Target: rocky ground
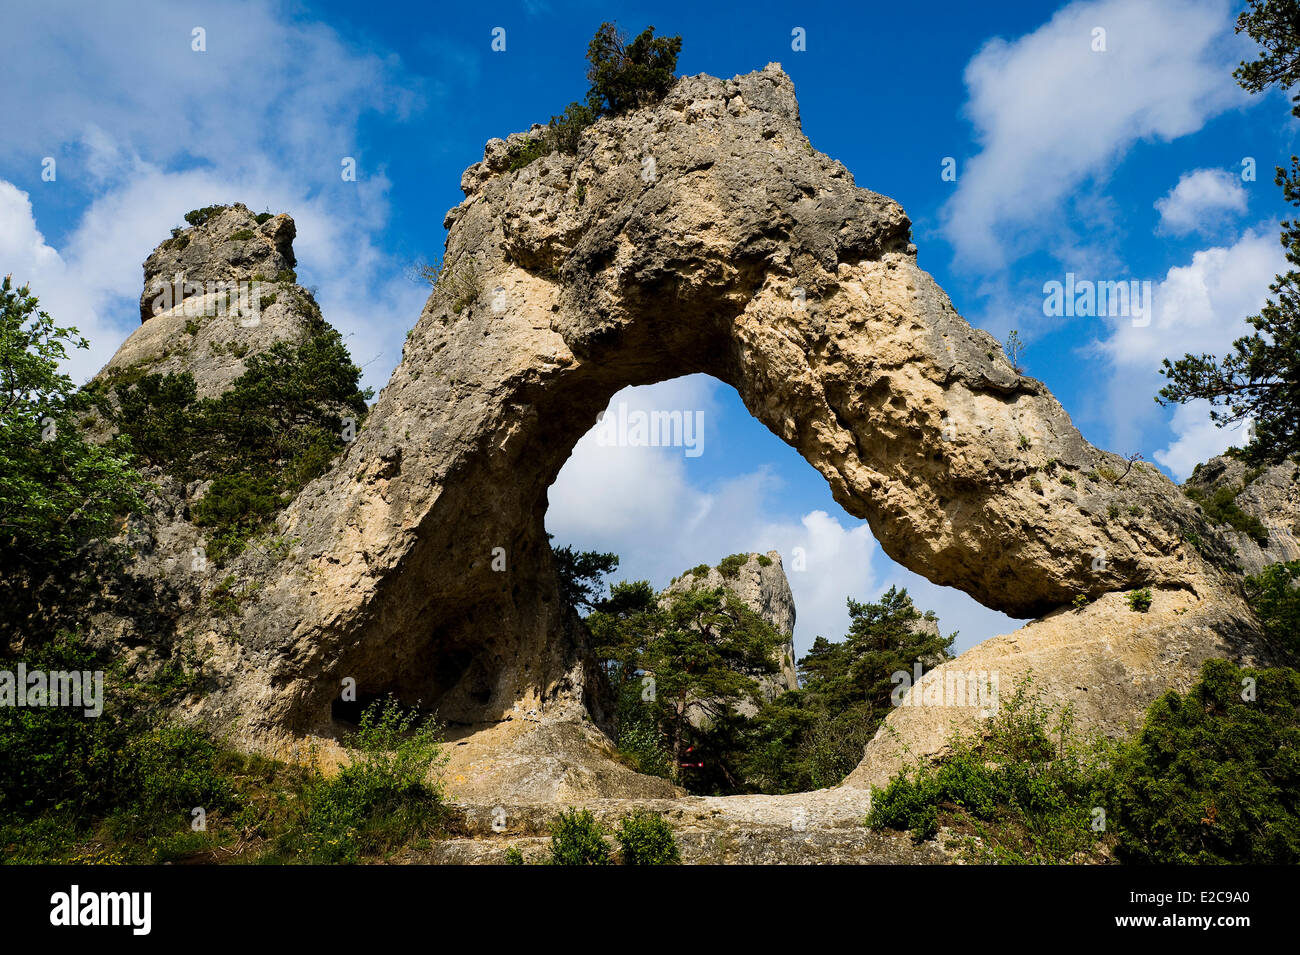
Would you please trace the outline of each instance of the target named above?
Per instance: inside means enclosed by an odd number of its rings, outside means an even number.
[[[683,797],[668,800],[626,799],[593,800],[584,804],[608,832],[615,828],[620,817],[639,807],[659,813],[672,827],[684,864],[948,864],[959,861],[956,853],[944,847],[943,836],[916,845],[907,834],[869,830],[863,824],[869,803],[866,792],[842,788],[784,796]],[[550,842],[546,826],[556,815],[557,805],[550,804],[456,805],[454,826],[464,833],[421,850],[409,850],[394,857],[393,862],[423,864],[503,864],[507,848],[518,848],[527,863],[542,862],[547,857]]]

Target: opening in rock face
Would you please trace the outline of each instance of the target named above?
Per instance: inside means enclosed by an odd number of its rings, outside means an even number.
[[[992,635],[1014,631],[1021,623],[982,606],[961,591],[935,587],[879,555],[869,528],[845,513],[829,494],[823,476],[748,414],[735,390],[699,374],[618,392],[601,422],[581,439],[549,491],[546,526],[558,545],[617,554],[622,562],[609,581],[646,579],[658,590],[691,567],[716,563],[728,554],[779,551],[797,612],[795,652],[803,657],[816,635],[842,640],[850,621],[844,599],[874,600],[891,585],[907,587],[919,609],[936,611],[947,632],[959,629],[962,649]]]
[[[606,719],[581,625],[560,599],[544,525],[548,490],[574,446],[619,389],[706,372],[736,389],[749,412],[821,473],[844,511],[868,521],[883,550],[907,568],[1016,617],[1034,617],[1086,597],[1139,585],[1192,589],[1212,571],[1180,540],[1182,527],[1198,523],[1193,509],[1155,470],[1136,470],[1120,485],[1090,478],[1102,466],[1123,472],[1125,461],[1088,445],[1041,382],[1017,375],[991,335],[971,328],[917,262],[908,219],[896,202],[855,186],[846,168],[812,149],[800,130],[792,84],[778,67],[727,81],[701,76],[681,80],[662,104],[593,126],[575,157],[553,154],[509,172],[503,143],[495,139],[461,182],[468,198],[449,214],[445,269],[461,281],[435,290],[406,345],[403,360],[357,439],[332,471],[307,487],[285,514],[284,531],[300,548],[244,612],[247,664],[213,705],[244,719],[252,736],[329,730],[331,704],[346,676],[371,693],[392,690],[455,721]],[[1108,517],[1119,506],[1140,506],[1142,519]],[[654,176],[642,176],[644,155],[656,157]]]

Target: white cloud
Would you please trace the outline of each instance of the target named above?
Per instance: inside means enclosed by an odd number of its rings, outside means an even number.
[[[1078,241],[1070,227],[1072,197],[1087,196],[1086,183],[1102,180],[1131,145],[1143,139],[1170,140],[1199,130],[1207,119],[1245,99],[1230,77],[1239,53],[1226,0],[1102,0],[1069,4],[1036,31],[1011,42],[997,37],[984,45],[966,67],[967,113],[974,125],[980,152],[959,165],[957,188],[944,210],[944,231],[962,263],[974,267],[1000,267],[1031,247],[1040,248],[1043,234],[1067,249]],[[1093,30],[1105,29],[1106,52],[1093,52]]]
[[[1110,374],[1103,387],[1112,446],[1124,451],[1139,449],[1143,432],[1161,420],[1161,411],[1151,400],[1167,381],[1158,373],[1163,358],[1177,359],[1187,353],[1223,356],[1234,340],[1249,331],[1243,319],[1258,312],[1268,296],[1268,287],[1275,274],[1286,269],[1286,262],[1271,226],[1263,225],[1244,233],[1234,244],[1196,251],[1188,265],[1171,268],[1163,280],[1153,287],[1154,311],[1149,326],[1136,328],[1128,318],[1112,319],[1108,337],[1094,346],[1109,364]],[[1203,454],[1200,460],[1222,450],[1212,434],[1193,422],[1199,418],[1208,423],[1208,411],[1179,408],[1172,423],[1178,438],[1156,458],[1177,474],[1192,454]]]
[[[777,550],[781,555],[796,603],[796,651],[804,654],[816,635],[841,640],[850,624],[845,599],[875,600],[886,587],[883,575],[912,589],[918,606],[938,612],[945,632],[961,629],[964,647],[1017,626],[1010,618],[982,607],[962,592],[934,585],[894,564],[880,549],[865,522],[815,509],[794,517],[780,511],[782,486],[767,468],[708,483],[692,474],[703,462],[686,458],[681,448],[601,447],[592,431],[582,437],[550,490],[546,526],[559,542],[583,549],[617,552],[622,560],[615,579],[646,579],[659,589],[687,568],[705,562],[713,564],[730,553]],[[611,399],[610,409],[625,401],[630,409],[697,409],[705,411],[706,429],[705,457],[710,454],[707,435],[723,425],[716,396],[720,383],[704,375],[694,375],[654,385],[624,389]],[[796,547],[801,549],[803,570],[797,569]]]
[[[1209,403],[1200,400],[1177,407],[1169,426],[1176,436],[1167,447],[1155,453],[1155,460],[1164,466],[1180,481],[1185,480],[1197,465],[1223,452],[1232,445],[1243,446],[1247,443],[1244,423],[1224,428],[1217,427],[1209,418]]]
[[[163,0],[133,4],[130,17],[114,5],[52,0],[38,5],[19,5],[6,11],[5,83],[0,86],[0,125],[23,133],[0,140],[0,156],[53,155],[60,159],[60,178],[78,179],[85,157],[94,156],[98,164],[119,153],[138,155],[154,163],[211,162],[229,168],[267,155],[306,168],[319,168],[318,183],[337,174],[339,157],[353,153],[357,119],[370,110],[403,114],[417,104],[424,90],[389,57],[363,51],[325,24],[294,19],[282,6],[244,0],[205,3],[201,10]],[[206,52],[191,50],[191,32],[198,26],[206,31]]]
[[[1203,233],[1215,231],[1223,222],[1223,214],[1228,212],[1245,213],[1247,206],[1246,193],[1237,176],[1224,170],[1200,169],[1184,174],[1174,188],[1164,197],[1156,201],[1155,207],[1160,213],[1159,231],[1175,235],[1184,235],[1194,231]]]
[[[796,520],[771,516],[781,483],[766,469],[723,479],[703,487],[692,481],[692,470],[703,462],[687,458],[682,448],[601,447],[593,431],[581,438],[550,491],[546,525],[559,542],[586,549],[615,551],[622,559],[616,579],[647,579],[660,589],[675,575],[702,562],[714,564],[732,552],[779,550],[796,602],[796,645],[802,653],[817,634],[842,639],[848,624],[845,597],[867,598],[874,584],[871,561],[878,548],[866,524],[850,520],[849,526],[817,509]],[[708,433],[720,426],[715,392],[720,383],[704,375],[694,375],[658,384],[624,389],[611,399],[609,413],[622,401],[631,409],[698,410],[705,412],[705,456],[709,455]],[[804,570],[795,570],[795,548],[802,548]]]
[[[0,180],[0,259],[7,271],[13,272],[16,283],[22,285],[29,277],[38,281],[54,277],[62,272],[63,264],[58,252],[47,244],[44,237],[36,228],[29,195],[6,181]]]
[[[399,360],[404,332],[415,321],[428,292],[403,278],[403,264],[384,254],[376,241],[389,216],[387,177],[358,144],[358,121],[369,111],[403,118],[430,92],[393,57],[370,53],[325,25],[296,19],[282,7],[230,0],[195,11],[160,1],[126,18],[110,5],[43,4],[8,10],[5,29],[11,38],[59,35],[59,44],[11,42],[6,51],[0,95],[0,124],[23,135],[0,138],[0,162],[12,167],[47,154],[57,159],[57,180],[32,187],[36,216],[27,202],[5,208],[6,233],[37,257],[40,247],[32,238],[44,207],[72,207],[80,216],[51,254],[60,265],[29,266],[33,289],[57,321],[78,326],[92,343],[92,351],[74,353],[65,368],[79,382],[98,370],[137,324],[142,262],[189,208],[241,200],[256,210],[288,211],[298,221],[299,282],[316,287],[325,317],[343,332],[369,386],[382,386]],[[338,173],[343,155],[358,158],[358,182],[343,183]],[[207,52],[190,50],[191,29],[206,29]],[[36,180],[36,171],[24,169],[12,178]],[[18,272],[24,261],[17,257],[7,267]]]

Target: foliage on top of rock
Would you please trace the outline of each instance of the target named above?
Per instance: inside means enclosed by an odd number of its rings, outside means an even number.
[[[590,43],[587,55],[590,86],[585,104],[574,101],[558,116],[553,116],[545,128],[511,140],[508,144],[506,158],[508,171],[516,171],[553,152],[576,153],[584,130],[603,116],[617,116],[630,110],[655,104],[665,96],[675,81],[676,60],[682,45],[681,36],[655,37],[652,25],[629,43],[613,22],[603,22]]]
[[[615,23],[603,21],[590,43],[587,55],[590,65],[587,75],[591,85],[588,95],[588,108],[603,115],[617,115],[628,110],[654,104],[664,97],[673,84],[677,58],[682,46],[681,36],[654,37],[654,26],[649,26],[629,44],[625,35],[618,30]]]

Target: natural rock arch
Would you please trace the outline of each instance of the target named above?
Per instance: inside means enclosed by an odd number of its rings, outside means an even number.
[[[1137,585],[1176,595],[1141,624],[1158,639],[1171,626],[1200,627],[1174,678],[1164,673],[1137,695],[1149,697],[1232,634],[1248,631],[1248,614],[1221,573],[1182,538],[1188,527],[1213,540],[1194,507],[1155,469],[1134,468],[1085,442],[1045,385],[1015,373],[993,337],[968,325],[917,261],[908,219],[896,202],[855,186],[846,168],[814,150],[801,132],[793,85],[778,66],[727,81],[704,76],[682,79],[660,106],[601,122],[585,134],[577,157],[554,154],[510,172],[506,143],[495,139],[461,181],[467,199],[451,212],[443,274],[367,424],[335,468],[305,489],[280,520],[296,551],[272,568],[251,554],[241,571],[265,581],[238,623],[242,636],[226,686],[199,705],[211,720],[237,719],[259,745],[329,729],[330,704],[349,675],[366,691],[392,690],[460,721],[603,719],[581,624],[560,602],[544,528],[547,491],[573,447],[618,389],[703,371],[733,386],[754,415],[820,471],[845,511],[867,520],[885,552],[908,568],[1015,616],[1037,616]]]

